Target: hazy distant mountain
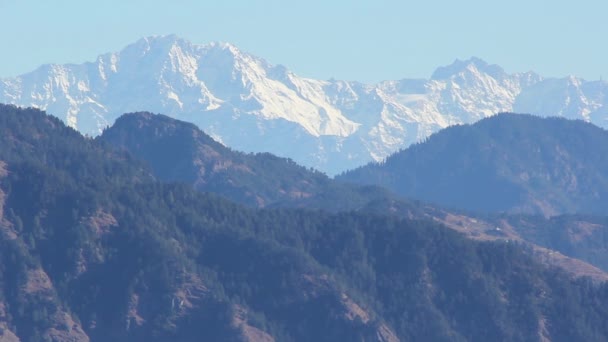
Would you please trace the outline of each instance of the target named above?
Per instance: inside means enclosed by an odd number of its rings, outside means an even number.
[[[604,214],[608,201],[608,131],[588,123],[560,118],[543,118],[517,114],[502,114],[474,124],[450,127],[431,136],[427,141],[412,146],[389,157],[382,163],[373,163],[341,175],[338,179],[357,183],[381,185],[402,195],[453,207],[479,211],[500,211],[538,213],[549,215],[564,213],[591,213]]]
[[[607,83],[589,82],[572,77],[561,79],[546,79],[532,72],[508,74],[499,67],[474,58],[437,69],[430,79],[407,79],[368,85],[355,82],[330,80],[322,81],[299,77],[282,66],[274,66],[264,60],[241,51],[233,45],[222,43],[196,45],[175,36],[160,36],[141,39],[119,52],[102,55],[94,62],[77,65],[46,65],[28,74],[0,81],[0,102],[41,108],[61,118],[69,125],[88,135],[97,135],[123,113],[139,111],[159,112],[194,123],[227,146],[247,152],[270,152],[332,174],[362,165],[373,160],[379,160],[450,125],[472,122],[499,112],[512,111],[586,119],[601,126],[607,126],[608,113],[605,108],[608,91]]]

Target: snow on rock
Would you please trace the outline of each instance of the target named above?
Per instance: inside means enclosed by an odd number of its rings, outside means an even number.
[[[280,65],[275,66],[262,59],[246,53],[229,43],[215,43],[196,45],[173,35],[143,38],[120,51],[99,56],[96,61],[79,65],[45,65],[32,72],[15,78],[0,80],[0,102],[40,108],[63,119],[68,125],[90,136],[97,135],[123,113],[137,111],[148,111],[166,114],[195,124],[230,147],[248,152],[271,152],[332,174],[375,160],[379,161],[396,151],[424,139],[438,130],[454,124],[469,123],[500,112],[511,111],[579,118],[608,128],[607,84],[601,81],[589,82],[573,77],[558,79],[544,79],[533,72],[509,74],[497,65],[491,65],[477,58],[456,61],[450,65],[438,68],[429,79],[408,79],[382,82],[374,85],[334,80],[325,81],[302,78]]]

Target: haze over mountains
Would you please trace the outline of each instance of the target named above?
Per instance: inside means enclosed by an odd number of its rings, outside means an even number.
[[[608,87],[605,82],[584,80],[573,77],[546,79],[532,72],[509,74],[499,67],[474,58],[438,68],[429,79],[407,79],[368,85],[357,82],[332,80],[324,81],[302,78],[282,66],[275,66],[262,59],[243,52],[233,45],[222,43],[196,45],[174,36],[159,36],[142,39],[119,52],[102,55],[95,62],[78,65],[46,65],[28,74],[0,81],[0,102],[46,109],[83,133],[97,135],[123,113],[143,110],[162,113],[194,123],[227,146],[247,152],[269,152],[292,159],[301,164],[333,174],[362,165],[373,160],[379,161],[396,151],[422,139],[441,128],[460,123],[470,123],[497,113],[509,111],[583,119],[604,127],[608,125],[607,95]]]

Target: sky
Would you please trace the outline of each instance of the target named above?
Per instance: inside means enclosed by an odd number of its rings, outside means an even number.
[[[499,65],[509,72],[523,72],[532,70],[549,77],[579,76],[589,80],[608,78],[608,1],[602,0],[516,0],[504,1],[474,0],[445,1],[434,0],[402,1],[382,0],[310,0],[304,1],[282,0],[174,0],[170,1],[114,0],[96,1],[78,0],[0,0],[0,78],[15,76],[30,71],[45,63],[80,63],[94,60],[100,54],[117,51],[144,36],[174,34],[198,44],[216,41],[230,42],[245,51],[263,58],[274,64],[282,64],[300,76],[313,78],[354,80],[370,83],[391,79],[412,78],[428,78],[437,67],[474,56]]]

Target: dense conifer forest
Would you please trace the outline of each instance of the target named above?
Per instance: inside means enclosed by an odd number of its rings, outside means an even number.
[[[370,164],[340,175],[336,179],[362,184],[373,184],[383,186],[401,195],[450,207],[479,212],[500,212],[538,214],[548,216],[580,213],[604,215],[608,202],[608,131],[586,122],[553,117],[544,118],[528,115],[503,113],[469,125],[452,126],[433,135],[426,140],[390,156],[383,162]]]
[[[39,110],[0,106],[0,339],[10,341],[354,341],[535,341],[603,341],[608,339],[608,287],[583,278],[575,279],[561,270],[538,263],[525,246],[516,243],[472,241],[438,223],[414,217],[402,218],[364,211],[331,212],[319,209],[276,208],[258,209],[237,204],[218,195],[194,190],[190,184],[163,182],[145,162],[98,139],[88,139]]]

